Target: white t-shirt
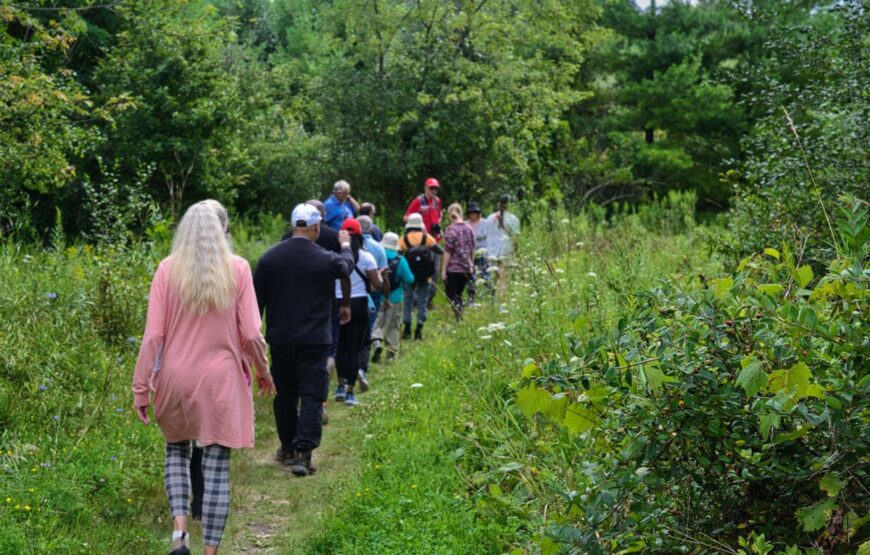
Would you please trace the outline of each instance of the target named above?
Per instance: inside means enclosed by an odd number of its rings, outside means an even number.
[[[520,230],[520,223],[517,217],[511,213],[505,210],[504,215],[504,227],[499,227],[499,214],[496,212],[489,216],[486,221],[486,244],[487,256],[491,258],[503,258],[512,255],[513,251],[513,238],[519,234]]]
[[[372,254],[360,248],[358,255],[358,259],[356,267],[361,272],[368,277],[368,270],[377,270],[377,264]],[[350,273],[351,287],[351,298],[365,297],[367,294],[365,283],[356,270]],[[340,280],[336,280],[335,285],[336,292],[335,294],[337,299],[342,299],[341,285]]]

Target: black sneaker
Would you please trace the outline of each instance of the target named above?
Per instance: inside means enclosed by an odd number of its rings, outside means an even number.
[[[315,474],[317,470],[312,463],[312,451],[298,451],[296,457],[291,466],[291,472],[297,476],[303,477]]]
[[[402,337],[402,339],[410,339],[411,337],[411,324],[409,323],[404,323],[404,327]]]
[[[287,450],[280,446],[276,453],[275,458],[277,462],[286,465],[291,465],[296,458],[296,454],[294,450]]]
[[[367,379],[367,375],[365,371],[359,368],[358,373],[358,377],[357,381],[359,385],[360,393],[367,392],[370,388],[370,384]]]
[[[173,541],[170,546],[170,550],[169,555],[191,555],[191,552],[189,548],[189,534],[186,532],[184,532],[181,538]]]
[[[374,349],[373,355],[371,361],[373,363],[379,363],[383,349],[381,342],[378,341],[374,344],[376,345]]]

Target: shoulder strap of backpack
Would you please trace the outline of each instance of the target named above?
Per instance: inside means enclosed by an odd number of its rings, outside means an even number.
[[[360,277],[363,280],[367,287],[369,286],[369,278],[361,271],[357,265],[354,265],[354,270]]]
[[[418,200],[421,207],[426,206],[428,203],[426,199],[425,195],[419,195]]]

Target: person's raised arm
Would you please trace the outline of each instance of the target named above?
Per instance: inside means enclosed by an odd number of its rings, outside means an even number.
[[[353,196],[349,195],[348,195],[347,199],[348,201],[351,205],[353,209],[354,215],[355,216],[359,214],[360,206],[360,205]]]

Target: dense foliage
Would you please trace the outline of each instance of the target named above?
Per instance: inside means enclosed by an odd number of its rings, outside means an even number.
[[[438,175],[448,200],[490,200],[506,192],[576,208],[589,202],[637,201],[674,190],[695,189],[702,207],[725,208],[736,187],[735,235],[724,244],[744,254],[810,227],[821,214],[817,196],[829,203],[844,189],[859,193],[867,189],[866,9],[861,2],[671,1],[642,11],[630,1],[458,2],[381,0],[361,3],[340,0],[30,1],[1,0],[0,29],[0,139],[0,231],[43,240],[60,208],[66,229],[94,241],[118,241],[176,215],[189,201],[215,196],[241,213],[284,212],[299,199],[324,195],[337,178],[347,178],[360,196],[398,210],[418,190],[424,176]],[[831,258],[815,238],[809,248],[814,259]],[[815,174],[812,180],[804,167],[804,152]],[[795,121],[792,131],[781,108]]]
[[[629,267],[610,268],[606,258],[574,253],[563,245],[559,252],[527,254],[508,318],[478,329],[483,352],[470,352],[480,372],[494,364],[515,368],[511,382],[499,381],[482,395],[488,406],[471,419],[465,461],[484,504],[483,514],[521,515],[544,553],[732,552],[745,542],[749,553],[788,552],[849,553],[866,538],[870,499],[867,490],[868,335],[870,222],[866,205],[853,199],[843,202],[837,234],[845,248],[819,277],[790,250],[769,249],[745,259],[732,276],[712,277],[708,269],[676,273],[645,292],[627,295],[636,286],[619,271],[635,274],[647,265],[631,256],[621,258]],[[623,228],[583,241],[594,249],[624,248]]]

